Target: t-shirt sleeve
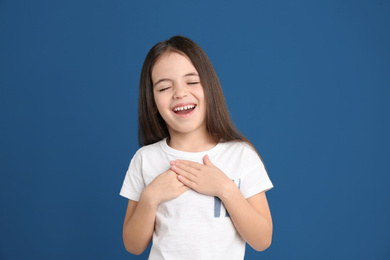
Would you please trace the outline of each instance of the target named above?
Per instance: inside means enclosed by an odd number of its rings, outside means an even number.
[[[120,193],[120,195],[134,201],[139,201],[140,196],[142,192],[145,187],[145,183],[142,177],[141,167],[142,161],[141,157],[137,152],[132,159],[130,163],[129,167],[126,173]]]
[[[244,165],[247,167],[242,176],[241,179],[240,189],[245,198],[248,198],[261,192],[269,190],[274,187],[268,175],[264,165],[262,161],[256,152],[251,148],[247,148],[245,152],[244,160]]]

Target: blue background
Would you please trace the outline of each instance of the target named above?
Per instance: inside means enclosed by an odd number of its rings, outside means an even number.
[[[177,34],[186,35],[201,45],[211,59],[220,78],[231,115],[237,126],[257,147],[265,162],[275,188],[267,193],[274,222],[273,245],[262,254],[248,248],[246,259],[390,259],[390,175],[389,152],[390,44],[390,1],[170,1],[51,1],[20,1],[0,0],[0,13],[0,259],[147,259],[147,252],[137,258],[124,251],[121,235],[127,200],[118,195],[126,171],[131,158],[137,149],[137,110],[138,82],[143,59],[154,44]]]

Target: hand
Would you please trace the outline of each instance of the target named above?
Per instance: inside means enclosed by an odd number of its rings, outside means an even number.
[[[212,163],[207,154],[203,159],[204,164],[202,164],[185,160],[178,160],[170,162],[172,166],[171,168],[174,172],[178,174],[178,180],[188,187],[202,194],[211,196],[215,196],[220,197],[221,194],[224,187],[232,181],[219,169]]]
[[[179,196],[190,188],[187,187],[177,179],[177,174],[173,171],[169,169],[165,172],[159,175],[146,187],[145,191],[150,202],[156,206],[161,203],[167,201],[171,200]]]

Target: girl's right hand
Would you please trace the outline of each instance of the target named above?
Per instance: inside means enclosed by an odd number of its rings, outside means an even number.
[[[176,173],[169,169],[158,176],[144,189],[138,202],[130,200],[129,201],[123,228],[123,239],[127,250],[137,255],[143,252],[149,244],[152,238],[154,230],[157,206],[161,203],[176,198],[189,189],[189,188],[183,185],[178,179]]]
[[[179,181],[175,172],[170,169],[165,172],[159,175],[144,189],[143,194],[149,202],[150,203],[155,206],[163,202],[171,200],[179,196],[189,189],[189,188]]]

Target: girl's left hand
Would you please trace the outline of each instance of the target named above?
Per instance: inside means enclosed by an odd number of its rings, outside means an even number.
[[[186,186],[202,194],[211,196],[215,196],[220,197],[223,189],[226,185],[224,184],[230,184],[231,180],[219,169],[212,163],[207,154],[203,159],[204,164],[202,164],[185,160],[180,160],[172,161],[171,164],[172,165],[171,169],[178,174],[178,179]]]

